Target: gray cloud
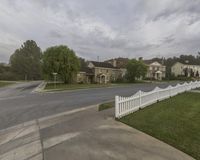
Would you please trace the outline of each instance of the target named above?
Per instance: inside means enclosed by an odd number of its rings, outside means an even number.
[[[172,56],[184,53],[197,53],[200,46],[200,1],[196,0],[184,0],[180,1],[176,0],[133,0],[104,0],[100,1],[88,0],[64,0],[32,0],[28,1],[22,0],[2,0],[0,4],[0,36],[0,61],[6,62],[11,54],[27,39],[34,39],[43,50],[52,45],[65,44],[74,49],[78,55],[90,59],[95,59],[99,55],[101,60],[108,58],[122,56],[131,58],[142,56],[149,59],[153,56]]]

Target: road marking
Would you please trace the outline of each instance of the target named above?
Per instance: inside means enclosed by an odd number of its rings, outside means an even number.
[[[43,145],[44,149],[47,149],[61,143],[65,141],[73,138],[79,135],[81,133],[79,132],[75,132],[73,133],[69,133],[53,137],[43,141]]]

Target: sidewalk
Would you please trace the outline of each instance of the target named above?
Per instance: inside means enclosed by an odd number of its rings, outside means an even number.
[[[55,115],[46,117],[28,122],[0,131],[0,159],[3,160],[64,160],[68,159],[71,160],[107,160],[111,159],[122,160],[130,159],[137,160],[192,160],[192,158],[180,151],[160,141],[137,130],[129,127],[113,119],[113,109],[98,112],[97,107],[91,106],[92,107],[78,109]]]

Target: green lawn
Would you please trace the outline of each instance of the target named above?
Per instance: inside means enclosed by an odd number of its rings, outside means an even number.
[[[200,93],[192,93],[188,92],[176,96],[172,98],[159,102],[136,112],[124,117],[118,120],[137,129],[142,131],[167,143],[190,155],[199,160],[200,160]]]
[[[8,85],[14,84],[15,83],[11,82],[0,81],[0,88],[3,87],[4,87]]]
[[[51,90],[51,89],[55,90],[53,89],[58,90],[71,90],[80,89],[95,88],[107,87],[111,87],[113,85],[111,84],[65,84],[59,83],[61,84],[56,84],[56,88],[53,83],[48,83],[45,88],[45,90]]]
[[[45,88],[46,91],[51,90],[59,91],[66,90],[71,90],[82,89],[95,88],[99,88],[112,87],[116,86],[120,87],[129,85],[134,84],[136,83],[116,83],[100,84],[69,84],[57,83],[55,86],[54,83],[47,83],[46,87]],[[141,81],[142,82],[135,82],[138,83],[145,83]]]
[[[114,102],[110,102],[106,103],[100,104],[98,110],[100,111],[114,107]]]

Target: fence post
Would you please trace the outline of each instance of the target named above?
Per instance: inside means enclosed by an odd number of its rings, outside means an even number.
[[[157,88],[156,92],[157,96],[156,95],[157,99],[157,103],[158,102],[160,101],[160,92],[159,94],[160,90],[156,87]]]
[[[119,96],[115,96],[115,118],[118,118],[119,116]]]
[[[139,90],[139,109],[141,106],[141,90]]]

